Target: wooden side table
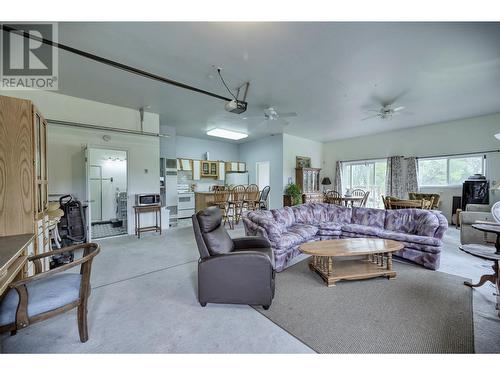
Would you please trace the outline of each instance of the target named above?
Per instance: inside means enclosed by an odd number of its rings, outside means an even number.
[[[161,226],[161,205],[148,205],[146,206],[134,206],[135,222],[135,233],[140,239],[140,234],[143,232],[153,231],[157,232],[162,233]],[[143,213],[149,213],[154,211],[155,215],[155,225],[143,227],[141,227],[140,222],[140,215]]]
[[[486,260],[493,261],[493,274],[485,275],[481,276],[479,282],[475,284],[468,282],[464,282],[464,284],[470,287],[479,287],[483,285],[488,281],[492,283],[496,286],[496,300],[497,298],[496,308],[498,310],[498,315],[500,318],[500,277],[499,273],[500,251],[500,225],[482,224],[473,224],[472,227],[483,232],[495,233],[497,236],[496,244],[494,249],[490,246],[476,244],[466,245],[461,245],[459,248],[463,251],[476,257]]]

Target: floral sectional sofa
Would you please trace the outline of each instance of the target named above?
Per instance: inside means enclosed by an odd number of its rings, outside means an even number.
[[[297,249],[302,243],[322,240],[343,238],[370,237],[396,240],[402,242],[405,247],[393,255],[412,261],[435,271],[439,266],[440,254],[442,247],[442,238],[449,224],[446,219],[440,212],[417,209],[388,210],[356,207],[350,208],[333,204],[321,203],[309,203],[296,206],[270,210],[254,211],[248,212],[243,219],[246,235],[257,235],[267,238],[271,242],[275,260],[276,271],[282,271],[292,259],[301,252]]]

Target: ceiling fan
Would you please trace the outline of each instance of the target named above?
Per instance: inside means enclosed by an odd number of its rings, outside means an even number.
[[[261,126],[271,121],[278,121],[285,125],[289,122],[283,119],[287,118],[291,118],[296,117],[299,115],[295,112],[283,113],[277,112],[274,107],[266,107],[263,112],[263,117],[262,115],[248,116],[242,118],[245,120],[255,118],[259,119],[259,118],[264,120],[257,126]]]
[[[393,109],[392,104],[381,105],[383,106],[379,109],[369,109],[368,112],[376,112],[376,113],[370,116],[364,118],[360,121],[364,121],[373,118],[377,118],[377,117],[384,120],[389,119],[391,119],[394,115],[398,115],[406,108],[403,106],[399,106],[394,108]]]

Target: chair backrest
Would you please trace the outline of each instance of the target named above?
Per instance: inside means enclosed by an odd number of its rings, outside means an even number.
[[[270,192],[270,186],[265,186],[261,192],[260,199],[260,201],[267,201],[268,196]]]
[[[218,205],[222,205],[226,203],[229,200],[230,192],[226,190],[215,190],[214,193],[214,204]]]
[[[211,206],[197,213],[192,216],[193,228],[200,256],[202,259],[212,256],[210,255],[226,254],[230,252],[234,249],[234,243],[222,224],[222,214],[221,209],[215,206]]]
[[[259,189],[258,185],[254,184],[250,184],[252,185],[248,185],[246,189],[246,200],[251,201],[257,201],[259,198]]]
[[[409,200],[395,199],[386,197],[386,201],[388,205],[388,209],[400,209],[413,208],[424,209],[428,207],[429,205],[429,201],[423,200]]]
[[[365,191],[362,189],[358,188],[356,189],[355,189],[351,191],[351,195],[356,197],[360,196],[358,197],[363,197],[365,195]]]
[[[231,191],[232,197],[232,201],[237,202],[242,202],[245,198],[246,189],[245,186],[241,185],[236,185]]]
[[[438,209],[439,204],[440,200],[440,194],[434,193],[428,193],[412,192],[408,192],[408,196],[410,200],[419,200],[424,199],[430,201],[432,200],[432,209]]]
[[[369,197],[370,192],[368,191],[367,190],[364,194],[363,199],[361,202],[360,206],[362,207],[366,207],[367,202]]]
[[[342,198],[341,194],[334,190],[330,190],[326,192],[325,197],[325,202],[327,203],[341,205],[342,203]]]

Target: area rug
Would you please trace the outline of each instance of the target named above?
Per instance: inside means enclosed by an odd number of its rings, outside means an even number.
[[[318,353],[474,353],[472,295],[471,289],[463,285],[464,278],[435,271],[427,270],[417,266],[394,261],[394,268],[397,272],[397,278],[390,280],[383,278],[355,281],[345,281],[337,282],[336,286],[328,288],[319,276],[309,270],[307,259],[277,274],[275,297],[270,309],[266,311],[261,308],[255,309]]]

